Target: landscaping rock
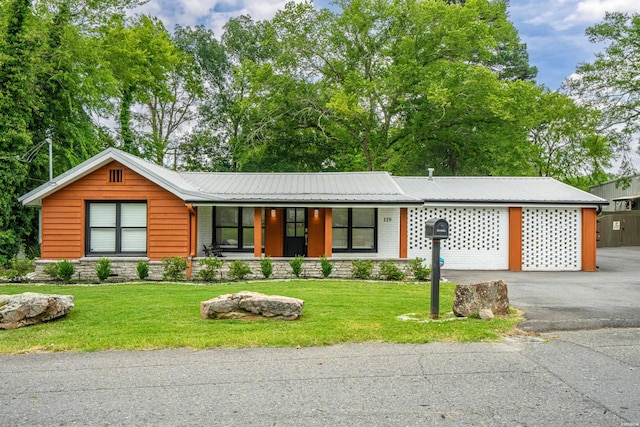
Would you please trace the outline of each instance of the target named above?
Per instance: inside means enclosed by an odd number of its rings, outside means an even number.
[[[203,319],[231,319],[246,318],[250,319],[257,318],[274,318],[286,320],[295,320],[301,315],[304,304],[303,300],[289,297],[270,295],[247,291],[242,291],[238,293],[221,295],[215,298],[201,302],[201,314]]]
[[[0,295],[0,329],[13,329],[21,327],[40,323],[52,320],[66,315],[74,307],[74,297],[71,295],[56,295],[27,292],[22,294],[12,295]]]
[[[485,320],[490,320],[494,318],[495,316],[492,310],[490,309],[483,309],[479,311],[479,315],[480,319]]]
[[[473,314],[479,314],[482,309],[490,309],[494,315],[504,315],[509,314],[509,304],[507,284],[501,280],[497,280],[464,285],[457,285],[455,289],[455,297],[453,307],[453,312],[460,317],[467,317]]]

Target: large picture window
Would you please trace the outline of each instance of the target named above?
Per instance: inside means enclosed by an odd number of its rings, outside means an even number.
[[[334,208],[332,214],[332,228],[333,232],[332,243],[332,249],[336,252],[368,252],[372,252],[377,250],[377,210],[374,208]]]
[[[93,255],[146,255],[147,247],[147,206],[145,202],[87,202],[87,224],[86,253]]]
[[[215,207],[214,214],[215,241],[222,250],[240,251],[253,251],[254,247],[254,208],[230,207]],[[262,218],[262,242],[264,242],[264,212]]]

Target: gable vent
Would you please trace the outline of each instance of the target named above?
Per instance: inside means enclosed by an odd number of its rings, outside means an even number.
[[[122,183],[123,181],[123,170],[121,169],[113,169],[109,170],[109,182],[112,183]]]

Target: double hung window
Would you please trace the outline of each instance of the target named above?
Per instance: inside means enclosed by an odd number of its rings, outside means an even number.
[[[332,214],[332,227],[333,235],[332,240],[333,244],[332,247],[334,252],[375,252],[377,249],[377,209],[373,208],[334,208]]]
[[[143,202],[87,202],[87,210],[86,253],[92,255],[145,255],[147,251],[147,204]]]

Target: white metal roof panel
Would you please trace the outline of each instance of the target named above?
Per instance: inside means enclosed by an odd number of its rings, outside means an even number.
[[[495,203],[574,204],[597,205],[608,204],[606,200],[548,177],[435,177],[431,179],[427,177],[396,177],[395,179],[403,190],[409,195],[423,200],[427,202],[452,202]]]

